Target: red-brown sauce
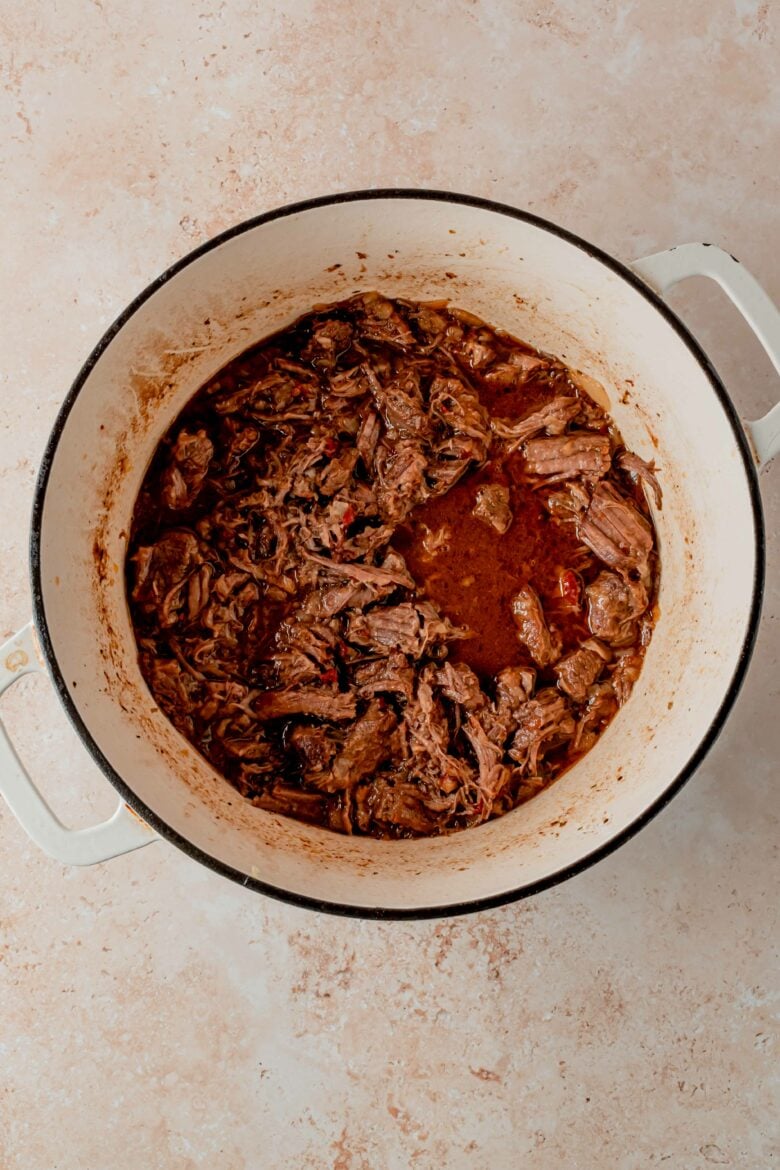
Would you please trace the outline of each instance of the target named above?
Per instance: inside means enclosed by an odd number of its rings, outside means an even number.
[[[520,587],[532,581],[545,603],[545,610],[562,632],[567,646],[586,637],[583,619],[560,606],[560,575],[581,557],[581,545],[572,526],[566,528],[552,521],[542,505],[539,494],[517,476],[519,456],[492,461],[457,484],[444,496],[421,505],[395,538],[417,583],[444,609],[456,624],[468,626],[474,637],[454,644],[450,657],[466,663],[484,678],[496,673],[508,664],[531,663],[518,641],[510,601]],[[486,483],[499,483],[508,486],[514,519],[508,532],[500,536],[472,514],[479,486]],[[430,555],[425,548],[425,534],[445,529],[447,534],[439,550]]]

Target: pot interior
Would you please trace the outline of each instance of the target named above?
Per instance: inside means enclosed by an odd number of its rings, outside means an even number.
[[[239,230],[183,265],[129,310],[82,374],[55,432],[40,522],[40,619],[46,620],[54,672],[68,704],[105,763],[127,785],[130,800],[209,859],[291,894],[363,909],[407,910],[454,907],[541,883],[609,843],[662,797],[709,736],[743,653],[756,573],[756,527],[742,449],[710,381],[682,336],[644,295],[600,259],[551,230],[485,206],[410,196],[355,199],[302,208]],[[497,821],[445,838],[392,842],[345,837],[251,807],[213,770],[159,712],[140,675],[125,597],[123,562],[134,499],[158,439],[190,396],[228,360],[318,303],[342,298],[363,288],[424,300],[446,298],[600,380],[607,390],[610,411],[632,450],[656,463],[664,494],[663,510],[655,514],[661,549],[660,619],[632,697],[587,757],[532,801]]]

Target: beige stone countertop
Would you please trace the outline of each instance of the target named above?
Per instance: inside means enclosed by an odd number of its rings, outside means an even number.
[[[780,1162],[777,1017],[780,535],[780,466],[762,474],[768,533],[768,587],[757,652],[729,723],[697,776],[649,827],[593,870],[528,901],[460,920],[382,923],[319,916],[239,889],[163,843],[89,870],[66,869],[37,851],[8,812],[0,807],[0,1167],[4,1170],[368,1170],[466,1168],[760,1170]],[[545,216],[625,259],[689,240],[715,241],[739,257],[777,300],[780,295],[778,232],[780,121],[778,7],[754,0],[600,0],[596,3],[460,0],[374,5],[355,0],[293,2],[12,0],[3,6],[0,375],[0,637],[10,634],[30,617],[27,540],[34,476],[54,416],[80,364],[111,321],[147,282],[186,251],[241,219],[291,200],[366,186],[429,186],[493,197]],[[66,820],[83,824],[109,813],[113,794],[76,739],[44,677],[21,682],[3,701],[3,717],[32,771]],[[765,412],[780,394],[777,379],[747,327],[714,287],[693,280],[671,300],[704,342],[744,416]]]

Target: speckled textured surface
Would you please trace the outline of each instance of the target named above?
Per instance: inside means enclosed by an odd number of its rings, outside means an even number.
[[[458,921],[386,925],[320,917],[251,896],[161,844],[89,871],[66,870],[39,854],[4,808],[0,810],[0,1164],[4,1170],[329,1168],[535,1167],[766,1167],[779,1160],[777,1015],[778,668],[780,468],[762,475],[768,530],[768,592],[758,650],[734,714],[706,765],[664,814],[621,851],[581,877],[528,903]],[[66,2],[5,5],[0,52],[3,174],[2,389],[0,444],[0,635],[9,634],[30,616],[25,544],[34,473],[58,406],[82,359],[125,303],[174,258],[235,221],[283,202],[339,189],[392,184],[447,187],[499,198],[556,220],[625,259],[690,239],[712,240],[740,257],[778,298],[776,167],[780,144],[777,10],[755,0],[538,4],[492,0],[375,8],[355,1],[176,5]],[[66,820],[84,824],[109,812],[114,800],[69,729],[44,679],[24,680],[3,701],[3,716],[32,770]],[[705,282],[692,282],[672,298],[709,350],[745,415],[761,414],[778,396],[777,381],[744,324]]]

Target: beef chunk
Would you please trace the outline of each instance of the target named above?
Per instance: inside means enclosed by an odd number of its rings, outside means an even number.
[[[214,729],[213,740],[218,741],[223,749],[231,756],[246,762],[251,766],[251,775],[256,779],[276,773],[281,766],[281,759],[276,747],[265,735],[262,729],[255,724],[248,726],[245,718],[234,723],[220,724]]]
[[[372,408],[364,409],[356,439],[356,447],[366,469],[370,474],[374,469],[374,457],[382,430],[382,426],[378,412]]]
[[[616,458],[616,463],[619,468],[627,473],[634,483],[641,483],[654,501],[657,508],[662,508],[662,491],[655,473],[654,465],[647,462],[634,453],[622,450]]]
[[[478,458],[483,458],[490,444],[491,436],[489,417],[476,394],[457,378],[434,377],[429,392],[430,411],[445,427],[471,439],[477,444]]]
[[[642,664],[642,657],[633,650],[626,650],[617,655],[611,677],[611,683],[618,703],[621,707],[628,699],[641,670]]]
[[[353,327],[348,321],[330,318],[313,324],[310,342],[302,352],[302,356],[322,368],[331,369],[336,365],[339,356],[349,348],[353,337]]]
[[[431,494],[435,496],[444,494],[458,482],[473,464],[480,462],[484,459],[485,451],[482,441],[465,435],[451,435],[438,442],[432,449],[432,456],[427,469],[426,478]]]
[[[483,328],[469,331],[460,343],[451,344],[450,349],[462,357],[468,366],[474,370],[482,370],[495,360],[496,352],[491,331]]]
[[[268,423],[311,419],[318,406],[318,379],[311,369],[278,359],[275,367],[269,370],[263,377],[254,380],[248,385],[242,385],[226,393],[218,386],[212,397],[212,407],[218,414],[225,415],[240,413]]]
[[[299,760],[303,774],[310,783],[317,783],[313,778],[328,772],[339,745],[328,730],[321,726],[299,725],[290,732],[288,741]]]
[[[583,713],[578,723],[572,746],[575,751],[586,752],[595,744],[600,731],[614,716],[618,708],[617,698],[611,681],[602,681],[589,688]]]
[[[390,606],[351,616],[346,636],[349,641],[368,647],[397,649],[417,658],[433,644],[463,635],[463,631],[456,630],[447,619],[441,617],[430,603],[402,603],[395,606]]]
[[[444,696],[452,702],[460,704],[469,712],[483,708],[487,701],[486,697],[481,688],[478,677],[470,667],[464,663],[457,663],[445,662],[436,673],[435,679]]]
[[[138,547],[133,557],[135,564],[135,581],[132,592],[133,599],[146,614],[155,613],[162,628],[168,628],[176,623],[188,599],[188,583],[190,576],[198,570],[202,562],[196,537],[188,531],[172,528],[153,545]]]
[[[316,554],[307,554],[308,559],[315,564],[327,569],[330,574],[366,584],[380,586],[392,585],[413,588],[415,584],[399,554],[389,554],[382,566],[374,566],[357,562],[341,563]]]
[[[170,460],[161,477],[161,498],[166,507],[172,510],[178,510],[190,507],[196,499],[206,477],[214,454],[214,445],[204,429],[191,433],[182,428],[172,448]]]
[[[194,727],[192,715],[193,708],[201,703],[205,689],[192,672],[187,670],[177,659],[163,659],[156,657],[149,657],[146,661],[146,677],[155,700],[179,730],[186,734],[192,734]]]
[[[396,715],[379,700],[373,700],[364,713],[352,726],[345,738],[343,748],[334,761],[330,780],[331,790],[339,790],[353,786],[365,778],[372,775],[376,769],[393,755],[394,749],[393,733],[398,723]]]
[[[284,814],[306,822],[320,823],[326,818],[328,805],[324,796],[280,783],[276,783],[252,797],[252,803],[258,807],[269,811]]]
[[[578,524],[579,537],[607,565],[625,574],[634,568],[644,580],[648,575],[648,559],[653,548],[653,534],[649,523],[633,504],[628,500],[609,482],[601,482],[596,486],[589,508]]]
[[[526,702],[532,697],[536,682],[536,670],[528,667],[506,667],[495,678],[495,700],[493,704],[479,712],[479,718],[490,739],[505,748],[508,740],[519,727]]]
[[[592,639],[586,644],[562,657],[553,668],[558,680],[559,687],[576,702],[580,703],[584,701],[590,687],[595,683],[611,655],[603,646]]]
[[[585,589],[588,601],[588,623],[593,635],[615,645],[626,645],[636,638],[636,621],[646,611],[648,604],[647,591],[641,582],[619,577],[616,573],[605,570]]]
[[[371,388],[378,411],[393,438],[418,438],[426,434],[429,428],[429,422],[423,401],[418,372],[414,369],[408,369],[396,376],[381,380],[372,368],[367,367]]]
[[[438,310],[445,308],[446,302],[433,302],[409,303],[409,317],[415,324],[423,339],[428,342],[436,341],[442,337],[450,322],[450,318]]]
[[[513,387],[519,387],[548,367],[550,362],[536,354],[514,351],[507,362],[496,362],[485,374],[486,381],[492,385],[506,388]]]
[[[504,419],[494,419],[491,425],[495,434],[508,442],[509,449],[514,450],[528,440],[544,432],[552,436],[563,434],[568,424],[574,420],[580,412],[581,406],[580,401],[577,397],[558,396],[517,422]]]
[[[391,446],[380,446],[376,460],[378,483],[377,498],[380,514],[385,521],[397,524],[405,518],[415,505],[425,498],[428,492],[425,477],[428,461],[420,446],[415,441],[403,440]]]
[[[256,424],[236,416],[228,416],[223,419],[220,429],[221,445],[221,452],[220,461],[227,475],[231,475],[236,472],[245,456],[256,447],[261,437],[261,428]]]
[[[349,305],[358,309],[358,326],[361,336],[375,341],[402,348],[406,348],[414,344],[414,335],[391,301],[377,293],[371,292],[353,298]]]
[[[202,564],[189,578],[187,588],[187,617],[191,622],[199,615],[207,604],[210,596],[210,588],[214,570],[210,564]]]
[[[519,640],[525,645],[537,666],[546,667],[555,661],[560,654],[561,646],[559,637],[548,628],[540,600],[535,590],[529,585],[520,590],[512,599],[512,612],[517,629]]]
[[[347,579],[330,585],[324,585],[320,588],[311,591],[306,598],[302,607],[305,613],[313,617],[322,618],[330,618],[335,616],[345,609],[352,605],[354,600],[361,595],[362,588],[356,581]],[[370,600],[370,596],[365,599]]]
[[[525,445],[526,470],[531,474],[545,477],[549,482],[579,475],[588,480],[599,479],[609,471],[611,459],[609,437],[601,435],[580,433],[572,433],[558,437],[531,439]]]
[[[494,483],[481,486],[477,491],[475,506],[473,510],[474,516],[481,520],[501,535],[507,532],[512,523],[513,515],[510,506],[510,495],[509,490],[506,486]]]
[[[571,522],[581,517],[590,505],[590,495],[584,486],[575,480],[567,484],[565,488],[549,492],[543,500],[545,507],[552,517],[561,522]]]
[[[350,404],[347,400],[355,400],[356,408],[369,392],[373,380],[376,376],[367,362],[332,374],[328,378],[328,390],[323,399],[323,404],[332,409],[340,411]]]
[[[301,620],[289,620],[282,624],[275,637],[274,651],[269,664],[269,674],[275,675],[276,685],[286,690],[304,683],[309,683],[334,674],[337,637],[333,629],[325,624],[308,621],[308,615],[300,614]]]
[[[536,672],[532,669],[525,667],[507,667],[496,676],[496,703],[498,708],[515,711],[532,695],[536,681]]]
[[[301,687],[288,691],[267,691],[258,695],[253,705],[254,711],[258,719],[267,720],[296,715],[305,715],[315,717],[328,722],[340,722],[354,719],[356,712],[356,699],[353,693],[332,692],[323,687]]]
[[[364,698],[380,694],[395,694],[410,702],[413,694],[415,675],[414,669],[405,655],[392,650],[388,655],[372,661],[358,665],[353,671],[352,680],[360,696]]]
[[[353,448],[346,448],[336,456],[329,459],[321,474],[319,482],[319,491],[321,495],[332,496],[350,483],[352,479],[353,472],[359,456],[357,449]]]
[[[403,721],[399,728],[399,742],[410,771],[426,791],[426,801],[447,799],[472,780],[472,772],[467,762],[451,752],[451,729],[443,704],[435,695],[433,687],[435,668],[426,666],[419,680],[414,698],[405,708]]]
[[[409,602],[397,606],[378,609],[369,613],[358,613],[351,616],[346,635],[348,640],[357,644],[369,647],[399,649],[408,654],[417,655],[421,652],[423,644],[422,625],[417,608]]]
[[[518,717],[519,725],[511,744],[509,755],[531,774],[535,773],[545,753],[554,747],[559,746],[575,734],[576,724],[565,698],[554,689],[545,689],[540,691],[519,710]]]
[[[371,805],[371,816],[378,822],[408,835],[426,835],[436,832],[440,824],[440,818],[422,801],[423,794],[417,784],[380,778],[374,784],[370,799]]]

